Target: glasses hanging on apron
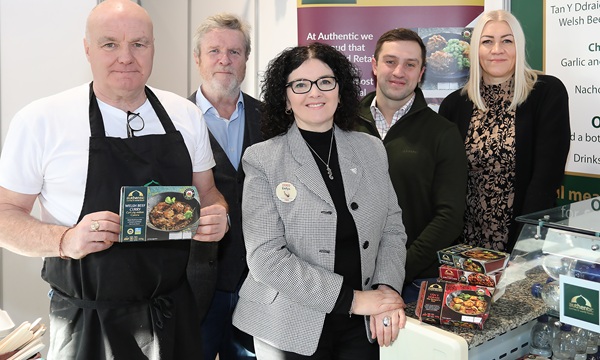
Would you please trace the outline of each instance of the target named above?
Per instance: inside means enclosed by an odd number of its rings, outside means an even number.
[[[140,131],[144,129],[145,123],[143,119],[140,115],[139,113],[135,113],[128,111],[127,112],[127,130],[128,138],[136,137],[134,133]]]

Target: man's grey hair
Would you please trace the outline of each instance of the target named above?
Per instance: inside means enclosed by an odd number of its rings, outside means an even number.
[[[243,34],[245,42],[245,54],[246,60],[249,56],[251,51],[250,25],[248,24],[239,17],[230,13],[220,13],[209,17],[199,25],[194,35],[193,41],[194,47],[193,51],[196,56],[200,55],[201,42],[205,34],[216,29],[225,29],[238,30]]]

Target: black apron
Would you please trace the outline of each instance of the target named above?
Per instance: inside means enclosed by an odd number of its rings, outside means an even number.
[[[200,321],[186,275],[190,241],[153,241],[139,243],[115,243],[107,250],[90,254],[79,260],[65,260],[55,257],[45,259],[42,276],[52,287],[50,316],[51,342],[48,360],[87,359],[200,359]],[[103,119],[90,83],[89,119],[91,131],[88,172],[83,205],[78,222],[88,213],[105,210],[119,213],[119,196],[121,186],[130,185],[140,186],[154,181],[162,185],[192,185],[192,166],[190,157],[182,136],[176,129],[165,110],[154,94],[146,87],[145,92],[166,133],[124,139],[106,137]]]

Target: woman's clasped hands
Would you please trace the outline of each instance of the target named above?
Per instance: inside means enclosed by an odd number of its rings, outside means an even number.
[[[400,329],[404,328],[406,321],[406,316],[404,310],[405,304],[400,294],[391,288],[385,285],[379,285],[376,290],[360,291],[355,291],[352,313],[360,315],[370,315],[370,327],[372,339],[377,339],[380,346],[389,346],[395,341],[399,334]]]

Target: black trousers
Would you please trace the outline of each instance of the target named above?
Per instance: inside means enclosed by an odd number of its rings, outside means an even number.
[[[372,360],[379,360],[379,345],[368,341],[364,320],[364,316],[353,316],[351,319],[348,315],[334,314],[329,314],[326,318],[324,325],[322,334],[316,351],[313,355],[305,356],[290,352],[280,350],[258,339],[254,339],[257,360]]]

